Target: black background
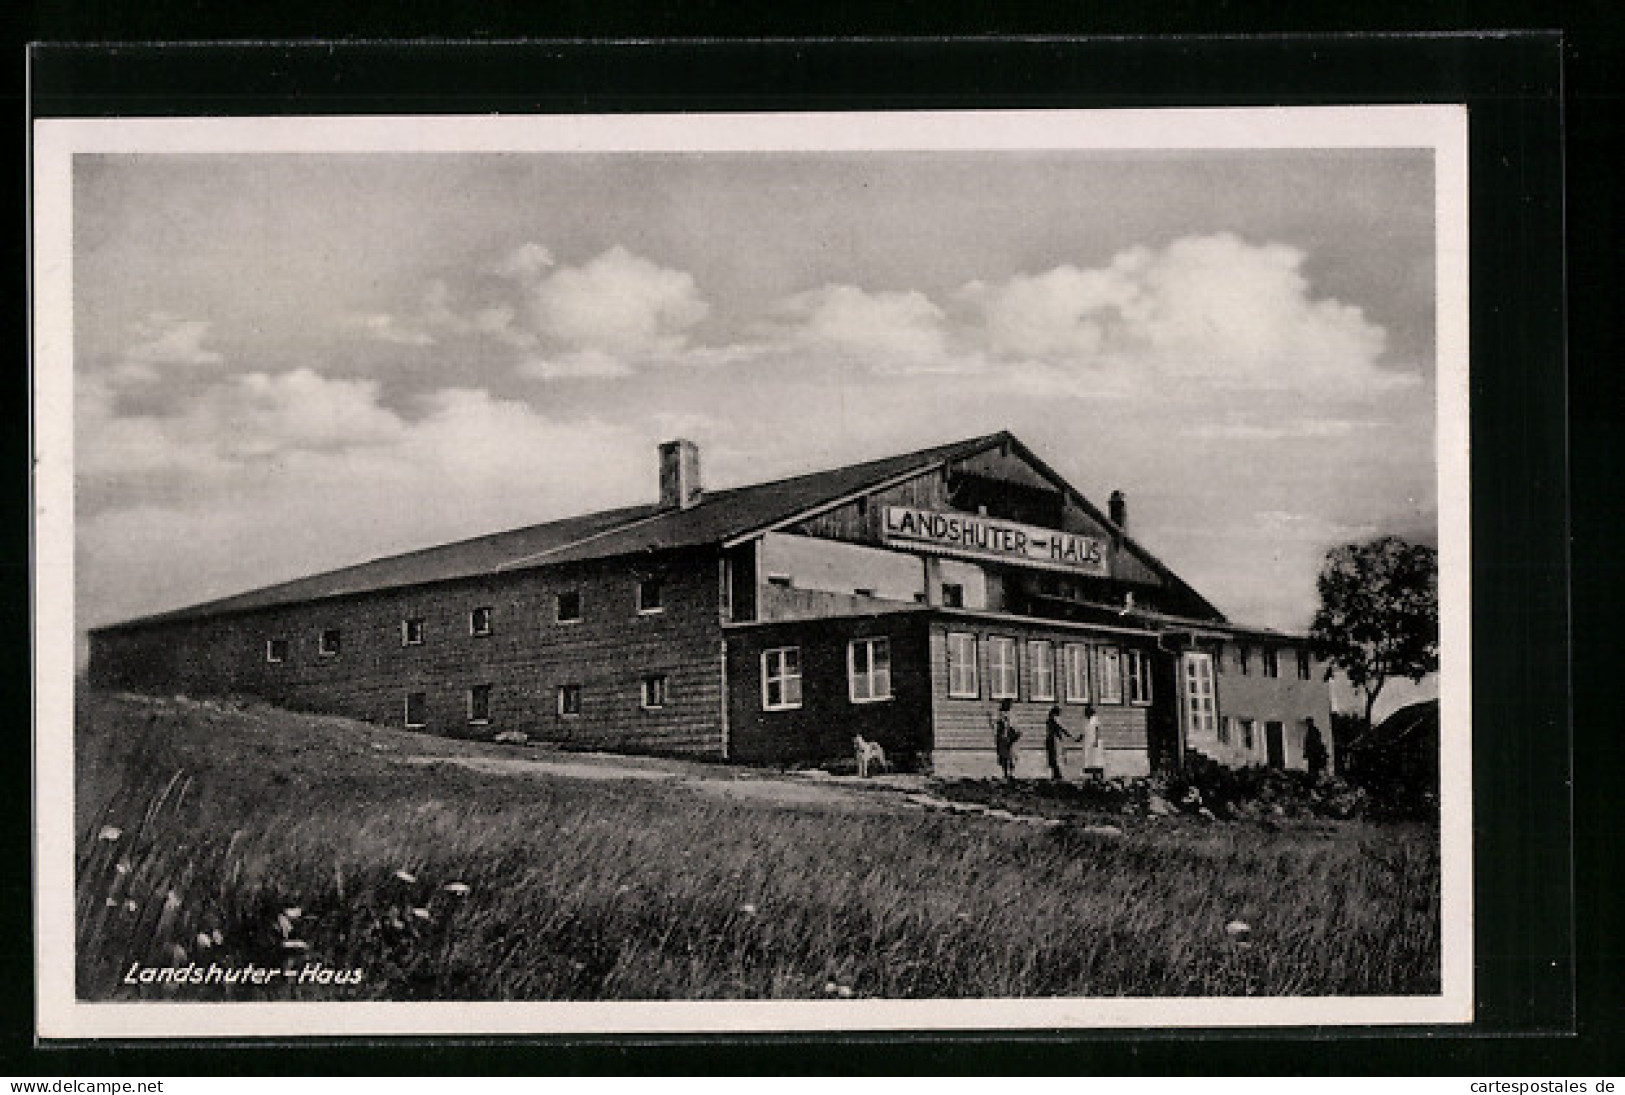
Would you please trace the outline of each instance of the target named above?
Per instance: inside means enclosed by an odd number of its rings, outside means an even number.
[[[1613,665],[1616,582],[1611,497],[1618,453],[1617,222],[1612,188],[1620,41],[1594,5],[1532,22],[1518,12],[1393,5],[1392,12],[1320,14],[1161,6],[1152,14],[1120,7],[1086,27],[1012,5],[996,14],[949,6],[823,7],[815,25],[794,10],[776,10],[773,27],[717,3],[640,10],[557,7],[540,17],[516,4],[463,13],[462,28],[428,5],[279,6],[273,11],[158,2],[124,10],[59,2],[37,6],[27,38],[51,42],[327,36],[324,45],[41,45],[31,55],[35,116],[439,113],[810,109],[833,110],[1465,102],[1470,106],[1477,1022],[1471,1030],[1190,1032],[495,1042],[375,1040],[369,1043],[33,1047],[28,858],[26,523],[6,523],[4,621],[14,641],[0,645],[13,752],[0,879],[0,998],[6,1005],[0,1072],[47,1077],[211,1073],[1013,1073],[1196,1074],[1268,1072],[1619,1076],[1622,960],[1618,801],[1621,717],[1601,686]],[[1352,29],[1375,13],[1388,31],[1529,25],[1565,28],[1563,34],[1217,38],[739,41],[741,33],[1137,32]],[[536,33],[598,37],[721,34],[727,41],[518,44],[497,39]],[[9,467],[26,467],[26,380],[19,368],[5,387],[19,427],[7,436]],[[365,33],[394,39],[449,30],[485,41],[460,46],[343,41]],[[1573,347],[1565,366],[1565,289]],[[27,300],[19,261],[13,300]],[[26,476],[12,496],[25,513]],[[20,70],[14,118],[24,115]]]

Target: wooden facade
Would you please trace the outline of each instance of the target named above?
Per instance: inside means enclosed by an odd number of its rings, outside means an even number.
[[[756,763],[825,763],[850,756],[854,734],[880,742],[900,765],[948,776],[994,776],[991,715],[1006,695],[1022,737],[1018,774],[1045,776],[1044,725],[1052,705],[1071,729],[1082,731],[1086,701],[1099,713],[1106,775],[1130,777],[1176,768],[1194,753],[1231,765],[1304,766],[1306,720],[1314,719],[1330,747],[1330,706],[1322,663],[1299,664],[1302,640],[1236,627],[1128,536],[1123,508],[1108,518],[1007,435],[1001,434],[865,465],[708,496],[666,483],[676,502],[580,518],[402,556],[91,633],[91,680],[98,686],[205,694],[243,694],[430,733],[487,738],[512,730],[561,747],[675,754]],[[1041,543],[1052,529],[1092,544],[1086,567],[965,544],[909,541],[887,533],[887,506],[1019,526]],[[885,696],[863,695],[854,683],[853,645],[881,642],[889,659]],[[1185,668],[1192,652],[1214,655],[1211,719],[1193,716]],[[664,479],[698,478],[698,454],[690,447],[661,462]],[[796,702],[784,702],[790,654],[794,651]],[[1242,645],[1254,652],[1246,673],[1236,658]]]

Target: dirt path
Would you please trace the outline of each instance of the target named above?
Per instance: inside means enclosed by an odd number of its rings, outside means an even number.
[[[629,760],[606,754],[592,754],[590,759],[573,760],[530,756],[393,756],[393,761],[417,765],[454,765],[478,772],[507,776],[535,776],[602,781],[640,781],[660,782],[716,798],[778,806],[830,808],[853,813],[891,813],[920,808],[905,797],[907,786],[878,781],[863,782],[843,777],[720,772],[715,775],[653,767],[647,759]]]

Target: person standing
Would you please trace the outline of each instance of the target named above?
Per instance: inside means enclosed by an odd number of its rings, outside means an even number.
[[[1100,718],[1091,703],[1084,706],[1085,723],[1082,733],[1084,748],[1084,765],[1086,778],[1093,782],[1101,782],[1104,778],[1104,759],[1101,741]]]
[[[1064,779],[1062,760],[1064,753],[1063,740],[1080,740],[1065,728],[1061,720],[1061,709],[1058,705],[1052,707],[1049,712],[1046,725],[1046,752],[1052,778],[1057,783]]]
[[[1321,733],[1313,718],[1307,718],[1304,737],[1304,754],[1311,782],[1319,783],[1324,776],[1328,759],[1328,753]]]
[[[1006,780],[1013,780],[1015,769],[1015,746],[1020,737],[1020,733],[1014,725],[1011,713],[1012,701],[1007,698],[1001,700],[993,721],[994,741],[997,758]]]

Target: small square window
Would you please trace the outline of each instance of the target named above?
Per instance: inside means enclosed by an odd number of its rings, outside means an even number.
[[[642,678],[640,703],[644,709],[658,709],[664,707],[668,699],[667,679],[666,675],[649,675]]]
[[[424,640],[424,620],[420,618],[410,618],[403,621],[401,626],[402,646],[409,646],[422,645]]]
[[[336,656],[340,653],[341,645],[341,633],[339,629],[326,629],[321,632],[319,646],[319,651],[322,656]]]
[[[287,639],[272,639],[267,641],[266,648],[266,662],[271,663],[281,663],[287,660],[289,645]]]
[[[423,728],[426,724],[426,709],[427,697],[425,692],[408,692],[405,698],[404,725],[408,728]]]
[[[566,591],[558,594],[556,604],[556,621],[561,623],[581,621],[582,616],[582,606],[580,591]]]
[[[485,724],[490,722],[490,705],[492,686],[488,684],[472,686],[468,691],[468,721],[473,724]]]
[[[492,632],[492,608],[482,606],[472,610],[470,614],[470,634],[474,636],[489,636]]]
[[[942,606],[952,608],[964,608],[964,588],[962,584],[954,583],[944,583],[941,587]]]
[[[650,613],[663,611],[663,580],[657,577],[651,577],[640,580],[637,585],[637,611],[641,613]]]
[[[558,685],[556,695],[557,714],[561,717],[579,716],[581,712],[581,684],[570,683]]]

